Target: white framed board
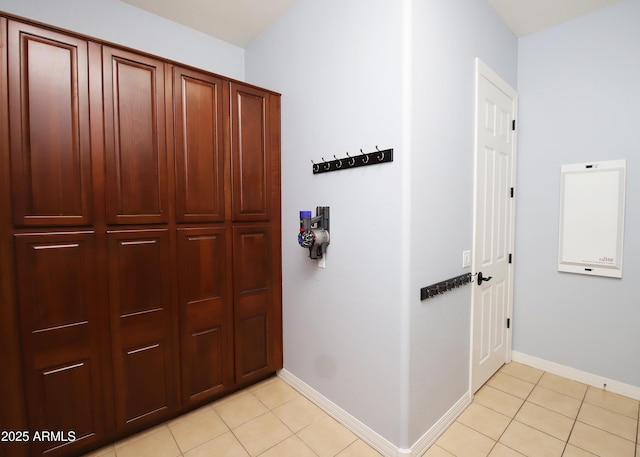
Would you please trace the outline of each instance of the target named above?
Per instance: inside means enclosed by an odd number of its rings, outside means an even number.
[[[558,262],[558,271],[619,278],[622,276],[626,175],[626,159],[619,160],[562,165],[561,172],[560,223]]]

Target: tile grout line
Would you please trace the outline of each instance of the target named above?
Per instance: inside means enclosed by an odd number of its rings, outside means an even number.
[[[534,428],[534,429],[551,437],[564,442],[564,447],[561,455],[565,454],[570,439],[578,420],[578,418],[583,407],[586,402],[587,395],[589,391],[589,387],[587,384],[587,388],[582,396],[578,410],[575,417],[566,416],[561,413],[557,413],[574,420],[570,431],[566,439],[562,440],[546,432]],[[491,448],[490,453],[493,451],[499,441],[504,435],[509,426],[515,421],[517,422],[516,417],[535,389],[536,387],[547,388],[540,385],[540,382],[547,372],[544,371],[536,383],[514,415],[510,420],[507,426],[500,436],[495,442],[493,447]],[[639,448],[640,450],[640,407],[639,405],[636,427],[637,425],[634,453],[634,457],[640,457]],[[528,382],[528,381],[517,376],[506,373],[502,374],[509,376],[522,381]],[[571,398],[575,398],[558,391],[551,389],[554,392]],[[603,407],[604,410],[624,416],[625,415]],[[513,395],[512,393],[492,386],[494,388],[508,394]],[[543,406],[530,402],[532,404],[548,410],[553,411]],[[627,439],[619,435],[613,433],[616,438]],[[577,448],[588,452],[592,452],[579,447]],[[504,443],[500,443],[507,447]],[[603,430],[598,427],[593,427]],[[515,448],[514,451],[518,452]],[[606,432],[610,434],[612,432]]]
[[[234,432],[233,429],[230,429],[230,431],[234,437],[236,441],[240,444],[246,453],[247,455],[251,456],[251,454],[244,444]]]
[[[578,416],[585,401],[588,390],[588,386],[583,395],[579,408],[574,419],[572,418],[561,413],[557,413],[572,420],[573,419],[573,423],[570,431],[566,439],[562,440],[544,431],[531,427],[536,430],[560,441],[564,442],[563,452],[562,455],[564,455],[572,433],[575,426],[578,420]],[[490,451],[491,453],[506,431],[513,422],[516,421],[516,417],[529,398],[536,387],[546,388],[540,385],[539,384],[542,379],[547,372],[543,370],[542,374],[536,382],[531,390],[523,402],[509,422],[507,426],[493,446]],[[529,382],[526,380],[504,372],[503,374],[525,382]],[[532,402],[530,403],[549,411],[556,412],[545,407]],[[572,398],[572,397],[551,389],[555,393]],[[512,395],[512,393],[498,389],[505,393]],[[510,447],[505,445],[502,442],[503,446]],[[513,449],[514,451],[518,452],[517,450]],[[640,457],[639,455],[634,457]],[[524,425],[528,425],[523,423],[522,423]]]
[[[503,431],[495,442],[492,448],[490,449],[489,454],[493,451],[506,431],[513,422],[515,418],[527,401],[533,391],[540,381],[544,375],[545,371],[543,371],[541,375],[534,385],[530,392],[527,395],[523,402],[513,416]],[[502,373],[520,380],[527,382],[526,380],[519,378],[515,376],[509,375],[506,373]],[[500,443],[504,446],[514,451],[519,453],[520,452],[509,447],[502,443]],[[504,392],[510,394],[509,392]]]
[[[568,435],[561,455],[564,456],[565,453],[576,424],[578,422],[578,418],[585,402],[586,397],[588,392],[588,385],[583,395],[580,406],[577,412],[570,431]],[[586,452],[590,452],[589,451],[582,449]]]
[[[317,456],[319,455],[303,440],[298,436],[298,432],[299,432],[307,428],[310,424],[307,425],[297,432],[293,430],[276,415],[273,410],[296,399],[298,397],[291,398],[276,406],[272,408],[263,401],[258,396],[254,394],[254,392],[264,386],[274,382],[275,378],[269,378],[269,382],[265,382],[263,386],[256,386],[255,388],[251,389],[251,393],[256,397],[259,402],[263,404],[274,417],[279,421],[291,432],[290,436],[278,442],[258,455],[257,457],[267,452],[284,441],[294,436],[301,440],[307,448]],[[299,396],[305,397],[298,391],[290,386]],[[250,454],[246,448],[245,449],[250,456]],[[314,423],[315,421],[318,419],[314,419]]]
[[[313,449],[299,436],[299,432],[305,430],[315,422],[317,422],[318,418],[314,419],[311,423],[306,425],[297,432],[293,430],[274,413],[273,410],[296,399],[297,397],[292,398],[287,400],[282,403],[271,408],[261,400],[258,396],[254,394],[254,391],[260,389],[257,387],[250,392],[257,398],[257,400],[265,406],[270,413],[288,429],[292,433],[286,438],[278,442],[258,455],[257,457],[259,457],[284,441],[294,436],[298,438],[314,455],[318,456],[318,453]],[[230,430],[243,447],[248,454],[251,455],[244,445],[235,434],[231,428]],[[295,389],[294,390],[300,397],[306,398],[305,396]],[[354,443],[352,441],[347,447]],[[338,452],[342,452],[345,448]]]
[[[184,457],[184,455],[180,446],[176,438],[173,433],[173,432],[169,426],[169,421],[167,421],[164,423],[172,438],[179,452],[179,455],[175,457]]]

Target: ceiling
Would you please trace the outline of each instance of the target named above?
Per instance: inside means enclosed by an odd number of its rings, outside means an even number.
[[[595,10],[620,2],[622,0],[489,0],[489,2],[511,29],[517,37],[521,37],[545,29]]]
[[[244,48],[248,43],[265,30],[297,1],[294,0],[121,0],[122,1],[232,44]],[[597,9],[617,3],[622,0],[488,0],[493,7],[518,37],[536,32]]]
[[[298,0],[120,0],[126,3],[140,8],[224,41],[243,48],[252,40],[264,31],[290,7]]]

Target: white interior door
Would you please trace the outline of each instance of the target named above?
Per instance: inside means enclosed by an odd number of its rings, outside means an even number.
[[[474,199],[474,235],[472,265],[476,280],[472,290],[472,331],[471,384],[472,392],[476,391],[505,363],[511,359],[511,331],[509,327],[512,309],[513,292],[513,265],[512,261],[514,224],[514,200],[512,190],[515,178],[515,155],[516,151],[515,116],[517,105],[517,93],[481,61],[476,59],[476,131]]]

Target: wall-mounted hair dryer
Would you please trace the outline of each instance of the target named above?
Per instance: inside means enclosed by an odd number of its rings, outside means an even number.
[[[312,211],[300,211],[300,231],[298,237],[298,241],[301,247],[309,249],[309,257],[313,259],[321,259],[326,252],[328,244],[330,243],[329,226],[329,207],[316,207],[316,216],[312,217]]]

